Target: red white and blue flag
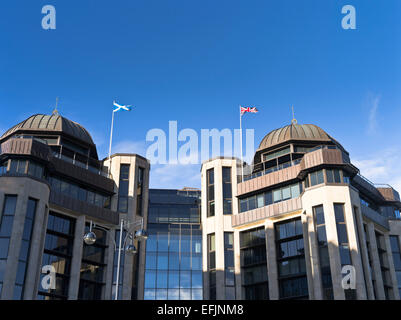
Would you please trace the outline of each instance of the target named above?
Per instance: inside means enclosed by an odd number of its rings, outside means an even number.
[[[257,113],[258,111],[256,107],[250,107],[252,106],[244,107],[241,106],[240,108],[240,112],[241,116],[246,113],[248,112],[251,113]]]

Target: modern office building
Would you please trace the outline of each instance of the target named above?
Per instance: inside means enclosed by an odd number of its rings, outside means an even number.
[[[376,185],[361,176],[343,146],[318,126],[309,124],[299,126],[294,119],[291,124],[270,132],[262,140],[254,156],[252,165],[243,168],[240,160],[233,158],[215,158],[203,163],[201,168],[203,265],[204,277],[204,299],[341,299],[400,299],[401,275],[400,237],[401,233],[400,209],[401,205],[399,195],[390,185]]]
[[[138,242],[134,235],[147,224],[149,165],[147,159],[135,154],[115,154],[105,160],[99,160],[95,144],[86,129],[77,123],[67,119],[55,112],[51,115],[34,115],[16,125],[3,134],[0,139],[0,299],[114,299],[116,291],[120,226],[123,220],[122,247],[130,246],[130,252],[121,251],[119,277],[119,299],[143,299],[143,277],[145,258],[144,242]],[[95,242],[89,246],[82,239],[90,230],[96,234]],[[128,255],[134,251],[132,245],[137,246],[137,254]]]
[[[146,248],[146,260],[144,300],[199,300],[203,299],[202,278],[202,236],[200,220],[200,190],[187,188],[181,190],[163,189],[149,189],[148,237]]]

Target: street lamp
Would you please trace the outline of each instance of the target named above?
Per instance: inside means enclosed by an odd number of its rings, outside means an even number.
[[[116,283],[116,287],[115,300],[118,300],[119,282],[120,269],[121,259],[121,252],[124,251],[129,254],[134,254],[138,252],[133,242],[134,238],[140,241],[145,241],[148,237],[147,231],[143,229],[143,218],[138,222],[131,222],[121,219],[120,224],[120,229],[118,249],[116,242],[114,238],[112,238],[114,245],[115,251],[118,251],[117,266]],[[108,232],[110,231],[100,226],[94,225],[91,220],[90,225],[90,230],[84,235],[83,239],[86,245],[93,245],[96,241],[96,236],[92,229],[93,228],[97,228]],[[140,224],[141,228],[134,232],[134,228]],[[123,241],[122,236],[124,230],[127,234]],[[127,245],[125,244],[129,238],[129,244]]]

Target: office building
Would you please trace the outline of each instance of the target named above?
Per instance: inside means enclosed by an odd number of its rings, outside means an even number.
[[[54,112],[52,115],[33,115],[5,132],[0,139],[0,299],[72,299],[114,299],[116,291],[120,220],[124,221],[124,245],[135,245],[138,253],[131,255],[122,251],[119,275],[119,299],[143,299],[143,277],[145,258],[144,242],[139,242],[133,235],[147,224],[148,189],[150,165],[147,159],[135,154],[115,154],[105,160],[99,160],[96,147],[90,135],[84,127]],[[96,234],[96,241],[88,246],[82,239],[90,230]]]
[[[317,299],[351,299],[366,300],[400,299],[401,275],[400,237],[401,233],[400,209],[401,205],[398,192],[388,185],[376,185],[363,177],[352,163],[349,154],[341,144],[319,127],[311,124],[299,125],[294,118],[291,124],[272,131],[263,138],[254,156],[252,165],[242,167],[242,161],[234,158],[215,158],[203,163],[201,168],[203,265],[204,277],[204,299]]]
[[[144,300],[199,300],[203,299],[202,278],[202,236],[200,220],[200,190],[189,188],[179,190],[165,189],[149,189],[148,239],[146,246],[146,259]]]

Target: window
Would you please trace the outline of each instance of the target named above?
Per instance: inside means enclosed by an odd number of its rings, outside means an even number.
[[[215,210],[214,191],[214,169],[208,169],[206,175],[207,173],[207,215],[208,217],[216,215],[215,214]]]
[[[266,255],[266,251],[265,230],[263,226],[259,228],[253,229],[240,232],[240,257],[242,282],[242,286],[245,300],[264,300],[269,299],[268,279]]]
[[[323,170],[318,170],[320,171],[313,172],[309,174],[310,180],[310,186],[312,186],[324,183]]]
[[[224,232],[224,253],[225,273],[226,298],[227,299],[235,299],[235,292],[235,288],[231,289],[227,287],[235,287],[235,283],[234,260],[234,232]],[[232,294],[232,290],[233,292],[234,294]],[[234,295],[234,297],[231,296]]]
[[[5,195],[3,208],[2,213],[0,217],[0,287],[2,287],[4,278],[4,272],[6,265],[9,249],[9,244],[12,232],[14,217],[16,206],[17,200],[17,196],[11,195]]]
[[[388,300],[393,298],[393,295],[392,290],[393,290],[390,272],[389,265],[389,263],[384,235],[376,231],[375,234],[378,252],[382,278],[384,287],[385,295],[386,299]]]
[[[308,298],[308,292],[305,257],[304,250],[304,244],[301,218],[297,218],[275,224],[277,261],[279,277],[279,289],[280,299],[304,299]]]
[[[15,284],[14,289],[14,300],[21,300],[23,297],[24,286],[30,248],[31,237],[34,223],[37,204],[37,200],[29,198],[27,205],[27,210],[25,218],[23,233],[20,250],[19,259]]]
[[[46,265],[50,265],[54,267],[56,272],[56,289],[44,289],[40,284],[39,288],[38,299],[43,300],[53,300],[68,299],[68,293],[72,255],[74,237],[75,227],[75,220],[71,218],[57,214],[53,212],[49,212],[43,257],[42,260],[42,267]],[[45,275],[47,274],[41,274],[39,284]]]
[[[365,236],[368,255],[368,266],[371,276],[373,287],[374,294],[374,298],[377,297],[376,286],[375,273],[372,267],[373,264],[372,259],[371,249],[371,245],[369,240],[368,227],[365,223],[363,226],[363,228]]]
[[[337,169],[326,169],[326,175],[327,183],[341,183],[341,173],[340,175],[341,170]]]
[[[202,289],[203,285],[202,270],[202,235],[199,225],[191,224],[165,224],[163,225],[149,224],[148,227],[149,236],[147,241],[146,250],[145,277],[145,300],[151,300],[164,298],[170,300],[198,300],[203,298]]]
[[[293,198],[299,197],[302,190],[302,183],[297,183],[281,188],[271,190],[257,195],[248,197],[240,200],[239,201],[240,212],[243,212],[259,208],[279,202],[287,200]]]
[[[110,197],[94,191],[88,190],[84,187],[83,187],[71,182],[63,180],[57,177],[52,176],[48,178],[53,192],[57,192],[81,201],[84,201],[93,205],[98,206],[104,208],[110,208]]]
[[[290,153],[290,147],[288,147],[271,153],[263,154],[263,161],[267,161],[278,157]]]
[[[342,267],[346,265],[352,265],[351,253],[349,245],[347,230],[345,215],[344,210],[344,204],[334,204],[334,208],[336,224],[338,242],[340,254],[340,259]],[[356,300],[356,289],[346,289],[344,291],[346,300]]]
[[[228,215],[232,214],[232,194],[231,173],[231,167],[223,167],[222,169],[223,183],[223,214],[227,214]]]
[[[10,170],[9,168],[9,173],[14,174],[25,174],[26,172],[27,161],[25,160],[21,160],[11,159]]]
[[[322,281],[323,293],[323,298],[326,300],[334,300],[332,281],[330,266],[330,262],[329,255],[327,238],[323,206],[321,205],[313,208],[315,228],[315,231],[318,248],[319,262]]]
[[[216,298],[216,260],[215,235],[214,233],[212,234],[208,234],[208,260],[209,282],[209,295],[210,300],[215,300]]]
[[[105,251],[107,247],[107,234],[106,230],[95,229],[91,230],[96,234],[96,241],[94,244],[90,245],[83,244],[82,262],[81,263],[80,278],[78,298],[80,300],[98,300],[102,299],[102,291],[105,283],[104,278],[104,273],[106,265],[104,261],[105,257]],[[86,224],[85,233],[89,232],[90,224]]]
[[[137,190],[137,203],[136,214],[140,216],[142,216],[142,205],[144,182],[144,169],[140,167],[138,167],[138,171]]]
[[[120,167],[119,189],[118,192],[118,211],[120,212],[127,213],[128,211],[128,195],[129,181],[129,177],[130,165],[128,164],[121,164]]]
[[[42,165],[35,163],[37,162],[29,161],[28,172],[28,174],[37,178],[43,178],[44,174],[44,168]]]
[[[398,290],[401,297],[401,252],[399,242],[399,237],[397,236],[390,236],[390,242],[393,260],[396,277],[398,286]]]

